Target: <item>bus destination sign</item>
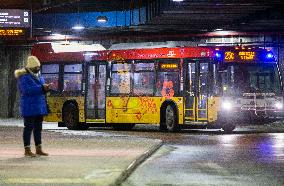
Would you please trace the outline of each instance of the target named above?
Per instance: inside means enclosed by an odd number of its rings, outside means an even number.
[[[224,57],[224,58],[226,62],[241,61],[254,61],[256,58],[256,52],[252,51],[240,51],[234,52],[230,51],[226,51]]]
[[[30,14],[29,10],[13,9],[0,9],[0,28],[26,28],[30,27]]]
[[[161,64],[161,68],[164,69],[174,69],[178,68],[178,65],[176,64]]]

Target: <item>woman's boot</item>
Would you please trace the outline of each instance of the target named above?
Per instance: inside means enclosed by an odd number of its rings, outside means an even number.
[[[48,153],[43,152],[41,146],[42,145],[38,145],[37,147],[36,145],[36,154],[39,155],[44,156],[48,156]]]
[[[25,147],[25,156],[30,157],[36,157],[36,154],[32,153],[31,151],[31,147]]]

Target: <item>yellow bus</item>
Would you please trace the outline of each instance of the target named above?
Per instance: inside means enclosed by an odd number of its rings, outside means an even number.
[[[53,45],[49,43],[38,44],[33,47],[32,53],[38,57],[42,63],[41,72],[47,82],[55,83],[53,89],[48,96],[48,104],[51,112],[44,120],[58,122],[60,126],[66,126],[70,129],[86,129],[93,124],[103,126],[111,126],[116,129],[125,130],[130,130],[137,124],[158,124],[161,130],[170,132],[179,131],[182,127],[199,128],[221,128],[227,132],[234,130],[236,125],[246,120],[247,115],[259,118],[282,117],[283,98],[281,96],[281,85],[277,67],[272,51],[260,49],[238,49],[230,47],[219,48],[205,47],[173,47],[107,50],[98,47],[91,50],[69,51],[56,52]],[[242,74],[244,84],[251,86],[257,86],[262,89],[258,91],[246,89],[242,89],[238,74]],[[273,89],[269,93],[269,88]]]

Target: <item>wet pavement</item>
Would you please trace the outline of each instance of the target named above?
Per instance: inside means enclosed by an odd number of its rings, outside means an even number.
[[[99,134],[91,136],[84,135],[64,134],[44,130],[43,135],[43,148],[51,155],[47,157],[41,157],[29,158],[23,156],[22,132],[22,128],[9,126],[2,123],[0,127],[0,185],[91,185],[119,185],[131,173],[133,169],[154,152],[161,144],[161,140],[149,139],[115,135],[112,136]],[[20,126],[20,121],[17,120],[10,123]],[[94,130],[92,133],[96,133]]]
[[[134,171],[131,175],[123,184],[124,186],[149,185],[229,185],[264,186],[268,185],[279,186],[284,186],[284,133],[269,133],[247,134],[238,134],[228,135],[216,134],[212,135],[207,133],[202,135],[186,135],[191,140],[182,140],[178,143],[166,144],[161,148]]]
[[[219,130],[183,130],[179,133],[161,133],[157,125],[137,125],[132,131],[115,131],[111,128],[91,128],[86,131],[71,131],[64,128],[58,128],[55,123],[44,123],[43,141],[44,147],[51,155],[48,157],[24,158],[21,138],[22,126],[21,120],[13,119],[0,119],[0,185],[121,185],[129,186],[152,185],[275,185],[284,185],[284,124],[279,122],[262,125],[254,125],[243,127],[238,127],[236,133],[226,134]],[[160,147],[162,140],[164,145]]]

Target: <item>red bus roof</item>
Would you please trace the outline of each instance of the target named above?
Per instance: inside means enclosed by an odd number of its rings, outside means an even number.
[[[211,58],[214,54],[214,50],[212,48],[202,47],[180,47],[178,48],[160,48],[144,49],[114,50],[109,51],[109,60],[114,60],[135,59],[149,59],[168,58],[200,58],[207,57]]]
[[[32,47],[32,51],[31,54],[38,57],[38,58],[42,63],[53,62],[80,62],[84,61],[101,60],[107,60],[107,53],[105,49],[104,48],[96,47],[97,46],[82,48],[81,51],[78,47],[78,46],[69,51],[64,49],[66,46],[56,43],[55,45],[51,43],[38,43],[40,44],[36,44]],[[57,49],[63,49],[62,52]],[[67,47],[71,49],[68,45]],[[54,47],[56,46],[57,48]]]
[[[55,62],[79,62],[97,60],[114,60],[137,59],[148,59],[171,58],[203,58],[205,57],[210,58],[214,57],[214,49],[209,47],[186,47],[164,48],[154,48],[136,49],[114,50],[105,50],[99,47],[89,48],[83,48],[79,51],[77,47],[75,51],[69,50],[71,51],[64,50],[65,45],[56,44],[50,43],[40,43],[34,45],[32,49],[32,55],[37,56],[42,63]],[[55,50],[55,46],[63,51],[63,52]]]

